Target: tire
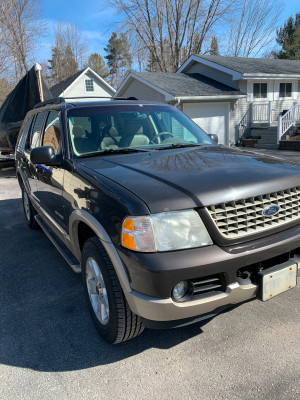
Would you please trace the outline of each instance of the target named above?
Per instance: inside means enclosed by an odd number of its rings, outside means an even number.
[[[108,255],[97,237],[92,237],[85,242],[82,253],[82,281],[92,319],[96,328],[102,337],[108,342],[114,344],[120,343],[138,336],[144,329],[140,317],[132,313],[122,291],[118,278]]]
[[[32,229],[38,229],[39,227],[38,223],[37,222],[34,217],[37,213],[33,206],[32,205],[28,195],[25,189],[23,187],[22,189],[22,201],[25,219],[28,226]]]

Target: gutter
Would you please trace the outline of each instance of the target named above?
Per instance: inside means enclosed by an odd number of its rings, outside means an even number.
[[[179,103],[176,103],[176,106],[182,101],[192,101],[211,100],[223,100],[232,99],[247,98],[247,94],[243,95],[232,95],[212,96],[179,96],[174,98],[179,102]]]
[[[296,74],[274,74],[256,73],[244,73],[243,75],[243,79],[258,79],[256,78],[263,79],[300,79],[300,73]]]

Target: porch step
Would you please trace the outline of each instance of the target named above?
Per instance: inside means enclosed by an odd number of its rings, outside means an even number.
[[[260,144],[258,143],[254,145],[255,148],[262,149],[279,149],[279,145],[277,144]]]

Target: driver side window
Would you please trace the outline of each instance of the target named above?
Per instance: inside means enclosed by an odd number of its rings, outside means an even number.
[[[60,118],[60,112],[56,111],[50,111],[47,120],[46,125],[45,132],[43,137],[42,146],[50,146],[53,148],[55,156],[61,152],[61,139]]]

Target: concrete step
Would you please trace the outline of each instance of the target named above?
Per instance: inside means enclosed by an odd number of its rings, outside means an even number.
[[[258,143],[254,145],[254,147],[260,149],[258,148],[265,149],[279,149],[279,145],[277,144],[260,144]]]
[[[259,144],[273,144],[277,143],[277,138],[275,137],[271,138],[263,138],[259,140],[258,141]]]

